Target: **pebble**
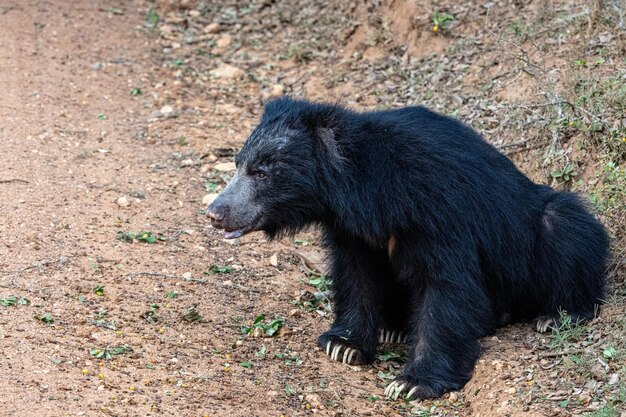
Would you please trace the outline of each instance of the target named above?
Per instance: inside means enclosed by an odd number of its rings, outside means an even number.
[[[186,280],[188,280],[192,278],[192,273],[190,272],[186,272],[182,274],[182,278]]]
[[[269,261],[272,266],[277,267],[278,265],[278,261],[277,254],[273,254],[270,258],[270,261]]]
[[[457,402],[459,398],[458,394],[455,392],[451,392],[449,396],[449,401],[452,402]]]
[[[239,78],[243,76],[244,72],[243,70],[237,67],[227,64],[223,65],[210,71],[209,75],[216,78],[221,78],[228,79]]]
[[[181,161],[181,166],[183,167],[187,167],[192,166],[196,163],[191,159],[185,159]]]
[[[159,111],[163,116],[167,117],[171,116],[174,112],[174,109],[171,107],[173,106],[165,105],[167,106],[163,106]]]
[[[118,198],[116,202],[121,207],[128,207],[130,204],[130,202],[127,196],[122,196]]]
[[[215,164],[214,169],[218,171],[225,172],[232,171],[236,169],[236,166],[234,162],[227,162],[223,163]]]
[[[205,195],[202,199],[202,204],[203,206],[207,206],[213,202],[217,197],[220,194],[216,193],[212,193]]]
[[[203,32],[206,33],[216,33],[220,31],[220,24],[216,22],[213,22],[204,27]]]
[[[225,35],[217,40],[216,42],[216,46],[219,48],[225,48],[231,45],[232,41],[232,37],[229,35]]]
[[[283,85],[279,84],[273,84],[272,86],[265,90],[264,89],[263,96],[266,100],[267,99],[278,97],[284,95],[285,91],[285,87]]]

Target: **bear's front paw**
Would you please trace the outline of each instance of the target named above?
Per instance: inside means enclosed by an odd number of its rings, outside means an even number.
[[[390,399],[397,399],[402,393],[406,392],[406,399],[410,401],[420,399],[437,398],[443,394],[443,390],[438,390],[424,383],[414,383],[400,377],[393,381],[385,388],[384,395]]]
[[[318,346],[333,360],[341,362],[350,365],[355,365],[367,363],[365,356],[361,350],[351,345],[348,340],[346,340],[340,337],[323,334],[318,338]]]

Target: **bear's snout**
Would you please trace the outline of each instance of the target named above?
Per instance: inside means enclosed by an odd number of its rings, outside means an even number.
[[[226,205],[219,202],[216,200],[209,205],[206,212],[208,217],[211,219],[212,226],[218,228],[224,228],[220,226],[226,216],[228,209]]]

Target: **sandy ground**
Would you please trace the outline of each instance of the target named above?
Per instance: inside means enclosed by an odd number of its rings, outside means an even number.
[[[202,212],[204,195],[216,193],[229,177],[233,151],[242,143],[261,109],[258,97],[298,91],[298,58],[265,63],[294,82],[274,79],[259,85],[248,79],[235,92],[214,73],[194,86],[186,78],[188,69],[170,56],[170,28],[190,23],[173,17],[160,26],[158,34],[149,24],[150,3],[113,1],[0,1],[0,298],[8,305],[0,308],[0,416],[117,415],[213,416],[390,415],[570,415],[596,410],[604,400],[591,392],[586,379],[575,381],[563,370],[561,356],[548,349],[550,337],[533,332],[529,325],[512,326],[483,341],[484,355],[466,389],[435,401],[409,403],[382,399],[382,390],[402,364],[382,359],[372,366],[352,367],[332,362],[314,346],[317,335],[327,328],[331,318],[327,309],[302,307],[315,291],[305,273],[321,267],[315,231],[270,244],[258,233],[228,244],[209,226]],[[250,325],[257,316],[282,317],[282,328],[272,337],[242,334],[241,325]],[[599,321],[611,324],[622,319],[624,307],[609,306]],[[311,76],[301,89],[322,94],[321,79]],[[602,350],[603,328],[593,328],[586,337]],[[179,9],[164,1],[158,11],[163,16]],[[581,406],[573,410],[558,404],[571,397]],[[604,371],[608,377],[622,366],[611,362]],[[236,37],[241,27],[234,25],[221,30]],[[230,41],[223,41],[217,48],[229,49]],[[370,96],[359,105],[373,106]]]

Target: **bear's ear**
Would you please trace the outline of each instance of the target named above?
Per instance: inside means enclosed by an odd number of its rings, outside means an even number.
[[[335,166],[339,167],[343,159],[338,146],[335,135],[335,131],[329,127],[317,127],[315,133],[321,143],[324,150],[327,155],[329,161]]]

